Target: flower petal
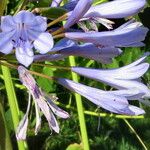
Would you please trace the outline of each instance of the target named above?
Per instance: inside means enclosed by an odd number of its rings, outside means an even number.
[[[11,31],[13,32],[4,32],[0,33],[0,52],[5,53],[3,54],[8,54],[12,51],[13,47],[12,37],[14,36],[15,32],[16,31]]]
[[[105,3],[95,6],[91,7],[88,11],[84,16],[84,18],[98,17],[105,18],[122,18],[126,17],[131,16],[137,13],[143,9],[146,3],[146,1],[144,0],[114,0],[115,1]]]
[[[122,52],[119,48],[109,47],[99,48],[101,47],[96,47],[96,46],[92,44],[86,43],[87,44],[79,45],[74,45],[70,47],[66,48],[63,49],[59,51],[59,53],[65,55],[69,56],[70,55],[79,56],[95,60],[103,63],[107,63],[111,62],[111,59],[116,56],[118,56]]]
[[[16,57],[19,62],[27,67],[32,63],[34,58],[33,53],[33,51],[32,51],[26,47],[26,50],[21,47],[17,47],[19,48],[16,48]],[[30,51],[30,55],[28,55],[27,51]]]
[[[38,62],[43,61],[55,61],[62,60],[67,56],[60,54],[47,54],[43,55],[35,55],[34,57],[34,61]]]
[[[17,128],[16,135],[17,140],[25,140],[26,138],[27,129],[28,123],[28,116],[30,108],[31,102],[31,96],[29,93],[29,97],[27,109],[26,113],[20,122]]]
[[[127,99],[124,97],[112,94],[111,94],[108,92],[100,90],[95,88],[89,87],[79,83],[77,83],[67,79],[60,78],[56,81],[58,81],[58,83],[70,90],[79,94],[85,97],[95,104],[102,107],[103,108],[112,112],[117,113],[121,113],[133,115],[133,112],[127,112],[124,110],[128,109],[128,104],[129,106]]]
[[[142,26],[135,26],[135,23],[133,23],[122,29],[118,30],[107,31],[101,32],[93,32],[92,34],[89,32],[84,33],[80,32],[66,32],[64,36],[70,39],[82,42],[87,42],[92,43],[98,46],[102,46],[113,47],[117,46],[118,47],[127,47],[128,44],[129,46],[135,43],[143,41],[148,31],[148,29]]]
[[[29,27],[29,29],[34,30],[39,32],[43,32],[46,31],[47,27],[47,19],[45,17],[37,16],[36,15],[34,22],[32,22],[32,23]]]
[[[54,46],[51,51],[58,51],[66,48],[71,47],[77,44],[73,41],[69,39],[65,38],[63,38],[63,39],[57,42]]]
[[[67,21],[65,25],[64,26],[65,30],[66,29],[70,27],[74,24],[76,23],[81,19],[91,6],[92,2],[92,0],[79,0],[79,1],[72,12]]]
[[[21,11],[14,16],[13,17],[15,22],[18,23],[24,23],[30,25],[35,21],[35,15],[32,13],[28,11],[23,10]]]
[[[33,44],[35,48],[36,49],[40,52],[38,53],[44,54],[51,50],[54,44],[53,37],[52,38],[51,34],[47,33],[41,33],[34,42]]]
[[[16,29],[16,25],[13,19],[13,17],[8,15],[9,16],[2,16],[1,19],[1,30],[4,32],[9,32]]]
[[[49,7],[58,7],[59,5],[62,1],[63,0],[52,0],[51,6]]]
[[[68,118],[69,116],[69,114],[65,111],[60,108],[51,100],[47,97],[47,99],[49,106],[54,113],[58,116],[62,118]]]
[[[34,100],[35,104],[36,118],[36,125],[35,130],[35,134],[36,136],[39,131],[41,127],[41,122],[40,109],[36,101],[35,102]]]

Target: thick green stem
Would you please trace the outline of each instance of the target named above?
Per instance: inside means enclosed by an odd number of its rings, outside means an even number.
[[[78,114],[79,118],[80,129],[81,131],[81,135],[83,143],[83,146],[84,150],[88,150],[90,149],[89,146],[87,131],[86,126],[84,114],[84,110],[83,108],[81,96],[79,94],[75,93],[75,97],[76,101]],[[75,59],[73,56],[71,56],[70,55],[69,60],[71,66],[76,66]],[[72,72],[72,77],[73,81],[78,82],[78,78],[77,74],[76,74]]]
[[[0,103],[0,150],[12,150],[12,147],[10,138],[7,128],[6,120],[5,119],[3,107],[1,101]]]
[[[15,92],[12,81],[10,71],[8,67],[4,66],[2,66],[2,71],[4,79],[6,89],[8,98],[9,105],[10,107],[12,117],[14,126],[15,131],[19,123],[19,110],[17,101]],[[27,144],[25,148],[25,145],[26,143],[23,141],[18,141],[17,144],[18,144],[18,148],[19,150],[23,150],[27,149]]]
[[[0,0],[0,16],[2,16],[4,12],[4,11],[6,8],[8,0]]]

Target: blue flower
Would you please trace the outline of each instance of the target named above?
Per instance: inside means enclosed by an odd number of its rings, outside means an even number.
[[[47,32],[45,32],[47,28],[47,23],[45,18],[40,16],[36,16],[30,12],[28,11],[20,11],[17,15],[13,16],[6,16],[2,17],[1,22],[1,28],[2,32],[0,34],[0,52],[4,53],[5,54],[9,54],[14,48],[16,51],[16,57],[19,62],[27,67],[28,66],[33,62],[34,54],[32,49],[35,48],[39,53],[44,54],[51,50],[54,44],[52,36]]]
[[[146,35],[148,31],[148,28],[144,27],[140,22],[135,22],[132,20],[124,24],[118,28],[114,30],[110,31],[96,32],[88,32],[85,33],[81,32],[66,32],[64,36],[70,39],[82,42],[87,42],[95,44],[96,46],[111,47],[132,47],[141,46],[145,45],[140,41],[143,41],[144,40]]]
[[[122,91],[123,90],[114,91],[114,93],[108,92],[110,91],[105,91],[95,88],[91,87],[75,82],[68,79],[62,78],[58,78],[57,80],[59,84],[60,84],[66,88],[83,96],[89,100],[93,103],[109,111],[120,114],[133,115],[137,115],[144,114],[145,112],[144,110],[135,106],[129,104],[127,98],[136,97],[138,94],[138,97],[142,95],[139,91],[135,91],[134,89],[129,91],[130,90],[126,90]]]
[[[142,63],[146,57],[147,56],[144,56],[142,57],[136,61],[126,66],[120,68],[112,69],[94,69],[78,67],[72,67],[72,71],[84,76],[103,82],[117,89],[136,89],[143,93],[143,97],[150,97],[150,90],[147,86],[140,82],[140,78],[149,68],[149,64],[147,63]]]

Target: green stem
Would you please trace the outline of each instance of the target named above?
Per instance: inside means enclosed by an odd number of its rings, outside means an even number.
[[[85,120],[84,113],[84,111],[82,103],[82,99],[80,95],[76,93],[75,92],[75,97],[76,101],[78,114],[79,118],[79,122],[80,126],[81,135],[83,143],[83,148],[84,150],[88,150],[90,149],[89,145],[87,132]],[[71,57],[70,55],[69,60],[71,66],[76,66],[75,58],[72,56]],[[78,78],[77,74],[76,74],[72,72],[72,77],[73,81],[78,82]]]
[[[2,71],[4,79],[6,90],[8,98],[8,100],[10,108],[13,121],[14,127],[15,131],[19,123],[19,109],[17,101],[15,92],[12,81],[10,72],[9,68],[5,66],[0,66],[2,67]],[[23,150],[27,149],[27,145],[24,144],[27,144],[23,141],[18,141],[17,144],[18,144],[18,148],[19,150]]]
[[[129,120],[123,119],[128,126],[135,135],[141,144],[143,146],[144,150],[148,150],[148,149],[140,137],[132,126],[128,121]]]
[[[7,128],[7,124],[5,119],[3,107],[1,101],[0,103],[0,140],[1,138],[0,143],[0,149],[5,150],[12,150],[12,146],[9,134]]]

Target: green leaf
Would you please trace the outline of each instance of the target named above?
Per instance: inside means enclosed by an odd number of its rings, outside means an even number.
[[[79,144],[76,143],[69,145],[66,150],[83,150],[83,147]]]
[[[52,1],[53,0],[38,0],[32,3],[36,6],[34,7],[49,7]]]
[[[38,81],[38,84],[44,91],[48,93],[49,92],[50,92],[54,91],[55,87],[54,89],[54,82],[51,80],[46,79],[42,77],[39,77],[37,81]],[[51,68],[45,67],[43,69],[43,74],[45,74],[49,76],[53,76],[53,72],[54,68],[53,70],[49,69]]]
[[[60,8],[54,8],[46,7],[44,8],[38,8],[38,11],[44,16],[51,19],[55,19],[61,16],[67,12],[66,9]]]

